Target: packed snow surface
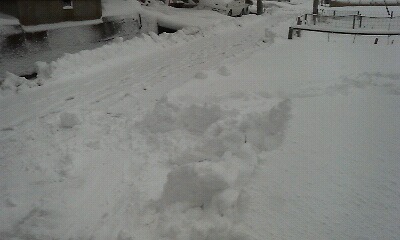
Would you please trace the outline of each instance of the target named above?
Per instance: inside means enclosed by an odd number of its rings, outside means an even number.
[[[67,55],[51,63],[37,62],[38,78],[33,82],[9,73],[0,86],[0,239],[103,239],[112,240],[155,239],[171,240],[202,239],[214,240],[295,239],[398,239],[400,217],[400,96],[399,43],[381,40],[375,45],[371,39],[354,39],[348,36],[327,39],[325,34],[308,33],[287,41],[287,30],[297,16],[310,9],[312,2],[293,1],[263,15],[224,19],[209,27],[184,29],[173,34],[146,34],[131,40],[119,39],[101,48]]]

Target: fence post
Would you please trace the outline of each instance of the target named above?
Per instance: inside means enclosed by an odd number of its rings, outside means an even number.
[[[139,29],[143,28],[142,27],[142,21],[141,14],[139,14],[138,19],[139,17],[138,21],[139,19]]]
[[[288,38],[288,39],[292,39],[293,37],[293,28],[291,27],[289,27]]]
[[[354,14],[353,19],[353,24],[352,28],[355,29],[355,25],[356,17]]]
[[[359,28],[362,28],[362,16],[359,16],[360,21],[359,24]]]

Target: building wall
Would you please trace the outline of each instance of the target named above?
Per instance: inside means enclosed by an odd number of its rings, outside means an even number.
[[[77,21],[98,19],[101,18],[102,13],[101,8],[101,0],[73,0],[73,9],[63,9],[63,4],[61,0],[18,0],[19,17],[21,25],[34,25],[52,23],[62,22],[67,21]]]
[[[13,16],[18,18],[19,17],[19,13],[18,8],[17,1],[13,0],[0,0],[0,12]]]

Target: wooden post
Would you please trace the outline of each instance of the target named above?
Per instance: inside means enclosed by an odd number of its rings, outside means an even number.
[[[293,37],[293,28],[291,27],[289,27],[288,39],[292,39]]]
[[[314,26],[316,21],[316,17],[318,14],[318,6],[319,0],[313,0],[313,16]]]
[[[257,15],[261,15],[263,12],[263,5],[262,0],[257,0]]]
[[[353,24],[352,28],[355,29],[355,25],[356,17],[354,14],[353,19]]]
[[[318,6],[319,0],[313,0],[313,14],[318,14]]]

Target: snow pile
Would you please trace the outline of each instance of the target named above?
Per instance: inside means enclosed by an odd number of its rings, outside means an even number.
[[[167,97],[163,97],[138,125],[144,130],[143,134],[147,135],[149,143],[157,145],[157,149],[172,149],[166,151],[170,153],[169,163],[173,164],[174,168],[168,175],[161,197],[156,204],[159,214],[157,225],[157,230],[162,238],[171,239],[251,239],[249,234],[250,230],[242,226],[243,214],[246,214],[247,195],[244,188],[251,177],[258,163],[258,154],[264,151],[273,149],[281,144],[287,123],[290,117],[290,100],[284,100],[274,107],[262,113],[255,112],[242,114],[238,111],[224,110],[218,105],[203,106],[193,105],[185,107],[168,101]]]
[[[0,87],[1,91],[0,92],[0,96],[2,95],[6,95],[20,92],[30,88],[35,87],[40,85],[40,81],[36,80],[30,81],[32,80],[27,80],[26,78],[17,76],[11,73],[7,72],[6,74],[6,78],[2,81],[0,83]]]
[[[94,73],[106,67],[116,66],[132,57],[136,58],[153,53],[166,48],[172,48],[191,41],[208,36],[214,32],[229,29],[236,29],[242,26],[236,19],[230,19],[220,24],[202,29],[196,28],[189,28],[180,30],[173,34],[165,33],[158,35],[153,32],[148,34],[144,34],[139,38],[137,37],[133,39],[125,41],[121,38],[117,39],[109,44],[94,50],[86,50],[73,54],[66,54],[58,60],[49,63],[41,62],[36,62],[37,83],[44,84],[51,79],[54,80],[61,78],[66,75],[77,76],[86,74],[90,72]],[[13,74],[7,74],[5,83],[15,82],[15,78]],[[222,67],[220,74],[228,76],[229,72],[227,68]],[[33,84],[29,84],[30,87],[36,86]],[[9,88],[8,85],[4,89]]]

